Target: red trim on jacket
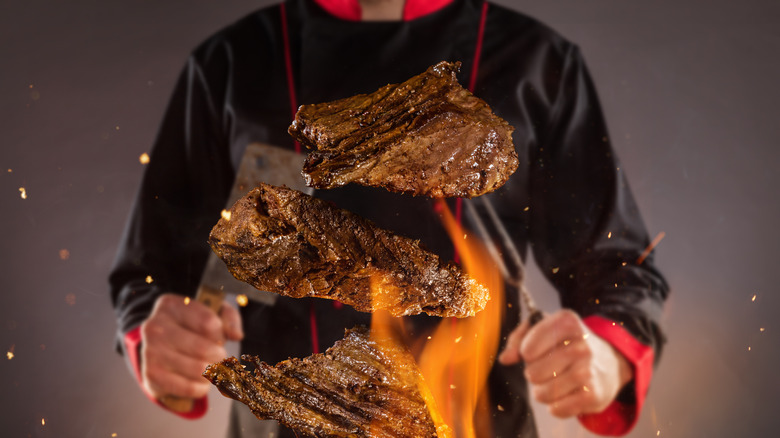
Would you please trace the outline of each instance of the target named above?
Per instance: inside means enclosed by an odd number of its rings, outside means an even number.
[[[636,398],[633,404],[627,404],[616,400],[601,413],[582,415],[578,417],[581,424],[590,431],[602,435],[617,436],[627,434],[635,425],[644,403],[653,373],[654,353],[652,348],[639,342],[627,331],[617,323],[599,316],[594,315],[584,318],[583,322],[596,334],[608,342],[622,354],[632,366],[634,371],[634,377],[633,381]]]
[[[361,21],[362,10],[358,0],[314,0],[317,4],[330,14],[338,18],[350,21]],[[403,21],[413,20],[435,12],[450,4],[454,0],[406,0],[403,11]]]
[[[144,394],[152,401],[159,406],[183,418],[190,419],[197,419],[202,417],[206,412],[208,408],[208,400],[207,396],[195,400],[192,410],[184,413],[172,411],[159,402],[147,389],[142,383],[140,364],[139,348],[142,341],[142,338],[139,326],[125,334],[124,339],[126,355],[133,369],[135,377]]]
[[[443,8],[452,3],[453,0],[406,0],[403,12],[403,20],[408,21],[416,19],[435,12]]]

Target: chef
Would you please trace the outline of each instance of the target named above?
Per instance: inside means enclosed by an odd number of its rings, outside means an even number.
[[[250,144],[263,143],[294,151],[297,146],[286,132],[297,106],[370,92],[385,84],[402,82],[442,60],[463,62],[459,80],[515,128],[513,140],[521,165],[504,186],[488,195],[523,256],[531,255],[559,293],[562,310],[549,314],[533,327],[509,311],[502,322],[502,347],[489,377],[494,437],[537,436],[528,397],[547,405],[553,416],[578,418],[585,428],[603,435],[627,434],[638,419],[664,339],[659,322],[668,287],[649,255],[642,254],[651,243],[612,146],[594,87],[578,47],[538,21],[502,6],[478,0],[288,0],[247,15],[204,41],[190,55],[175,87],[133,207],[110,278],[111,294],[118,321],[118,344],[145,393],[158,404],[166,395],[196,400],[185,412],[171,412],[191,419],[205,415],[210,384],[200,375],[207,364],[224,359],[226,341],[241,341],[240,350],[270,363],[320,352],[342,337],[345,329],[370,322],[370,316],[329,300],[278,298],[272,304],[252,302],[238,310],[225,304],[217,314],[193,298],[209,254],[207,237],[225,205],[244,152]],[[395,233],[417,239],[445,260],[453,258],[453,248],[430,199],[394,194],[375,188],[348,186],[314,193]],[[240,404],[231,413],[229,436],[295,437],[294,433],[271,422],[259,421]],[[408,320],[410,331],[422,336],[438,321],[430,317],[415,317]],[[508,288],[506,301],[517,304],[518,291]]]

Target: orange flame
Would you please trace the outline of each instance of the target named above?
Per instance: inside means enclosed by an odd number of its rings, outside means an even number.
[[[437,430],[439,437],[463,437],[470,438],[492,436],[487,386],[487,379],[498,350],[503,309],[503,282],[499,272],[486,249],[479,240],[463,231],[444,202],[440,201],[437,207],[441,210],[443,223],[454,245],[465,272],[490,291],[491,297],[485,309],[473,317],[460,319],[452,318],[444,319],[426,342],[418,360],[419,367],[422,374],[418,387],[426,403]],[[403,337],[403,326],[401,318],[394,318],[383,310],[372,315],[372,334],[387,339],[399,339]],[[382,301],[393,296],[377,281],[372,281],[372,299]]]
[[[503,281],[488,252],[478,239],[464,232],[443,201],[439,201],[443,223],[455,246],[456,252],[460,255],[461,263],[467,273],[490,291],[491,297],[485,309],[472,318],[446,320],[441,323],[427,344],[420,358],[420,367],[443,411],[444,420],[455,430],[458,437],[491,436],[487,385],[487,378],[498,350],[503,309]]]

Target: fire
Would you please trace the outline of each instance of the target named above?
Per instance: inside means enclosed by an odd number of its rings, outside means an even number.
[[[492,431],[484,429],[490,424],[487,385],[487,379],[498,350],[503,306],[503,282],[498,270],[487,251],[477,239],[458,239],[454,237],[463,235],[463,231],[444,203],[440,202],[443,223],[455,245],[465,271],[478,282],[489,289],[492,297],[484,310],[472,318],[444,320],[427,343],[420,357],[420,367],[433,392],[436,399],[443,408],[442,414],[445,420],[456,432],[458,437],[492,436]]]
[[[443,319],[432,335],[428,336],[417,361],[422,375],[418,387],[428,407],[439,437],[464,437],[469,438],[493,436],[490,427],[490,407],[488,403],[487,379],[498,351],[503,305],[503,281],[489,254],[479,241],[463,231],[445,204],[441,201],[442,220],[455,247],[463,268],[471,277],[490,291],[491,298],[485,309],[473,317],[460,319],[453,318]],[[378,311],[372,315],[372,336],[388,339],[400,339],[403,332],[402,320],[391,316],[386,311]],[[372,281],[372,292],[375,302],[390,299],[395,295],[379,281]]]

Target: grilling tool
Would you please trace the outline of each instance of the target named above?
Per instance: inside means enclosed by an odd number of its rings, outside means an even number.
[[[247,146],[241,161],[226,207],[230,208],[237,200],[262,182],[278,186],[285,186],[312,195],[313,189],[305,185],[301,172],[305,158],[305,154],[299,154],[293,151],[260,143],[254,143]],[[248,284],[236,279],[228,270],[223,261],[214,253],[210,252],[198,290],[194,299],[206,305],[217,314],[220,310],[226,293],[245,296],[251,300],[268,305],[274,304],[277,295],[270,292],[261,291]],[[169,409],[176,412],[191,412],[194,400],[189,398],[167,395],[159,398],[160,402]]]
[[[523,306],[526,310],[527,316],[531,327],[543,319],[543,313],[538,309],[532,296],[525,286],[525,269],[523,261],[517,248],[490,201],[486,196],[464,200],[469,219],[475,226],[491,257],[497,265],[502,276],[507,284],[518,289]],[[479,201],[484,208],[499,238],[502,245],[506,250],[511,266],[511,270],[489,233],[486,225],[480,216],[474,203]]]

